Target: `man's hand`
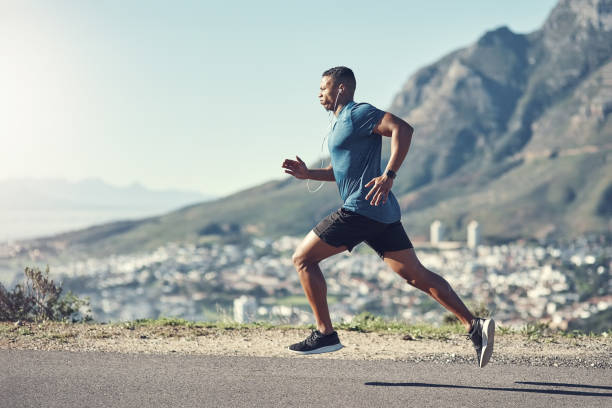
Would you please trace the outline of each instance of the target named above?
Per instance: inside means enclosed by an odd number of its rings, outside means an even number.
[[[373,187],[368,193],[364,199],[369,200],[371,196],[372,198],[369,204],[374,205],[385,204],[387,200],[390,191],[393,184],[393,179],[385,175],[374,178],[363,187],[367,188],[373,185]]]
[[[286,168],[285,172],[299,179],[308,179],[309,171],[307,167],[303,161],[296,154],[297,161],[292,160],[287,158],[282,164],[282,168]]]

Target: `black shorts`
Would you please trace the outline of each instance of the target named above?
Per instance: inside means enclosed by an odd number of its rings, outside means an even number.
[[[400,220],[392,223],[382,223],[344,208],[341,208],[326,217],[313,228],[313,232],[328,244],[337,247],[345,245],[350,252],[358,244],[363,241],[378,253],[383,260],[385,251],[396,251],[404,249],[414,248],[404,229]]]

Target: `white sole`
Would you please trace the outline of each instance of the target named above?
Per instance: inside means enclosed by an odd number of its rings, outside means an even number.
[[[482,346],[480,362],[480,368],[484,367],[488,363],[493,352],[494,341],[495,325],[495,321],[492,319],[486,319],[483,324],[482,341]]]
[[[333,352],[343,348],[342,344],[338,343],[338,344],[327,346],[322,347],[314,350],[308,351],[297,351],[289,349],[288,350],[294,353],[306,355],[309,354],[318,354],[322,353]]]

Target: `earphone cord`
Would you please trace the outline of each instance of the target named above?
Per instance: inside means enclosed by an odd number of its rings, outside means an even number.
[[[323,149],[325,142],[326,139],[329,134],[333,129],[333,117],[336,109],[338,97],[340,92],[338,92],[336,98],[333,111],[329,112],[328,118],[329,118],[328,132],[325,135],[322,142],[321,147],[321,157],[322,155],[321,164],[321,168],[323,168],[324,161],[323,154]],[[307,179],[307,188],[310,193],[314,193],[316,192],[324,185],[325,181],[322,181],[320,185],[314,190],[311,190],[309,186],[309,180],[311,179]]]

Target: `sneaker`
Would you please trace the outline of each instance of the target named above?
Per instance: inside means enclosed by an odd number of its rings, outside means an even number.
[[[482,368],[488,363],[493,351],[494,339],[495,323],[493,319],[476,318],[472,322],[473,327],[467,336],[472,342],[476,351],[479,367]]]
[[[313,330],[311,334],[304,340],[298,343],[293,344],[289,346],[289,350],[301,354],[314,354],[332,352],[340,349],[344,346],[340,342],[336,331],[324,336],[319,330]]]

